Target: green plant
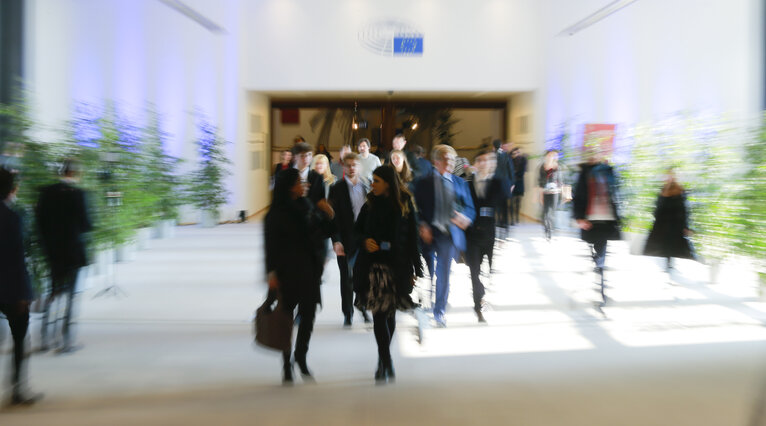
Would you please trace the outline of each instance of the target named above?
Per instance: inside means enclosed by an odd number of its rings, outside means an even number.
[[[142,131],[140,177],[142,190],[151,213],[151,221],[170,219],[177,219],[179,207],[183,204],[184,200],[180,192],[181,182],[176,172],[180,159],[168,155],[163,146],[168,135],[161,129],[161,122],[159,114],[151,106],[147,111],[147,123]]]
[[[229,194],[225,187],[224,179],[229,173],[226,166],[231,163],[224,154],[224,147],[227,143],[218,133],[218,129],[201,117],[198,121],[199,134],[196,141],[200,158],[197,169],[192,174],[190,187],[191,197],[196,207],[203,211],[213,214],[214,218],[218,216],[220,206],[226,203]]]
[[[14,208],[22,216],[24,225],[24,245],[26,262],[32,284],[38,295],[45,294],[48,284],[48,267],[38,235],[34,212],[39,191],[42,187],[55,181],[51,159],[55,150],[50,146],[31,139],[31,132],[35,125],[30,116],[28,103],[25,96],[19,95],[13,103],[0,106],[0,120],[3,124],[4,139],[0,151],[5,158],[5,165],[18,171],[20,175],[19,190]]]

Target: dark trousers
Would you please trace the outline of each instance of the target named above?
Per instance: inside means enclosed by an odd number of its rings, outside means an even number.
[[[29,304],[14,303],[12,304],[0,304],[0,312],[4,314],[8,321],[14,345],[13,348],[13,359],[11,380],[11,384],[14,389],[14,392],[18,391],[21,382],[22,370],[25,352],[24,347],[24,343],[29,324]]]
[[[520,223],[520,209],[521,205],[522,195],[513,195],[511,199],[511,224],[516,224]]]
[[[295,350],[295,355],[296,359],[305,359],[307,353],[309,348],[309,344],[315,320],[316,308],[317,305],[315,301],[301,301],[296,304],[286,306],[287,311],[292,313],[297,305],[300,321],[298,327],[298,332],[296,337]],[[284,354],[289,362],[289,351]]]
[[[599,239],[593,242],[593,258],[594,262],[598,268],[603,268],[605,263],[607,240],[606,238],[602,239]]]
[[[353,301],[354,292],[353,277],[353,270],[356,259],[358,255],[358,249],[356,252],[347,254],[347,256],[338,256],[337,261],[339,268],[340,280],[341,305],[343,314],[346,318],[350,318],[353,314],[353,310],[354,306]],[[361,313],[366,310],[360,309]]]
[[[42,328],[41,333],[42,347],[45,348],[50,344],[48,335],[49,329],[52,324],[54,337],[60,325],[62,337],[62,347],[66,348],[72,344],[72,329],[73,307],[74,299],[76,291],[79,268],[75,268],[62,272],[58,272],[52,279],[52,290],[50,295],[45,302],[42,320]],[[52,306],[59,306],[64,302],[64,309],[63,314],[57,309],[55,318],[51,318],[51,310]]]
[[[509,213],[511,209],[510,200],[509,198],[503,198],[500,203],[498,210],[497,208],[496,217],[497,225],[503,228],[507,228],[509,224],[510,220],[510,215]]]
[[[550,237],[553,229],[554,228],[555,212],[558,205],[559,194],[543,194],[543,214],[542,219],[544,227],[546,237]]]
[[[375,313],[373,316],[373,325],[376,342],[378,347],[379,361],[385,366],[391,366],[392,360],[391,362],[390,346],[395,330],[396,325],[395,316],[395,312],[389,313]]]
[[[469,239],[467,245],[466,258],[470,271],[473,291],[474,309],[481,309],[481,303],[485,293],[485,289],[480,279],[481,262],[486,254],[491,271],[494,245],[494,235],[488,235],[482,238]]]

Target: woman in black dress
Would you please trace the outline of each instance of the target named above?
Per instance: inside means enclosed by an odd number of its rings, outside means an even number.
[[[667,261],[667,270],[671,271],[672,265],[671,257],[694,259],[692,248],[687,237],[693,234],[688,225],[688,214],[686,206],[686,197],[684,189],[676,182],[674,170],[670,168],[667,173],[666,181],[658,197],[654,213],[655,221],[646,243],[643,255],[665,257]]]
[[[311,379],[311,374],[306,363],[306,356],[315,318],[316,305],[321,303],[319,270],[324,259],[317,247],[317,242],[324,234],[325,215],[332,217],[335,213],[323,198],[315,206],[305,197],[306,187],[301,181],[298,170],[293,168],[288,168],[280,172],[276,177],[273,201],[265,219],[264,225],[266,268],[268,274],[269,300],[273,301],[279,296],[282,302],[280,306],[292,313],[297,306],[301,319],[299,324],[295,347],[295,361],[298,365],[304,379]],[[291,355],[289,350],[283,353],[284,367],[283,383],[293,382]]]
[[[357,302],[373,313],[374,332],[378,348],[379,360],[375,378],[378,383],[393,381],[395,376],[390,351],[390,346],[395,328],[395,310],[409,310],[416,307],[410,297],[416,276],[424,276],[417,243],[416,213],[413,198],[401,182],[393,166],[385,165],[377,168],[373,173],[372,189],[359,215],[356,225],[356,229],[364,248],[355,266],[355,289],[357,293]]]

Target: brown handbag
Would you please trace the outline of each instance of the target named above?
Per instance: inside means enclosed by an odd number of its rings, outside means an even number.
[[[277,298],[277,302],[276,307],[272,308],[274,301],[274,297],[267,297],[263,304],[257,309],[254,321],[255,331],[255,342],[261,346],[271,349],[284,352],[291,350],[292,346],[293,318],[292,313],[284,309],[281,298]]]

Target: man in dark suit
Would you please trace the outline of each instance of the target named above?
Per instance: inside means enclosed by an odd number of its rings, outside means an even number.
[[[490,147],[486,146],[477,153],[474,166],[477,170],[470,182],[471,195],[477,214],[476,218],[470,227],[466,230],[467,243],[466,260],[470,269],[473,289],[474,309],[480,322],[486,322],[482,312],[483,300],[485,289],[480,279],[480,271],[482,260],[486,254],[490,269],[492,269],[493,251],[495,239],[495,211],[500,207],[505,199],[503,195],[503,181],[494,175],[496,165],[496,153]]]
[[[10,208],[14,199],[17,190],[14,174],[4,168],[0,168],[0,312],[7,318],[13,339],[13,360],[11,374],[11,404],[16,405],[32,404],[42,396],[27,394],[22,389],[22,373],[25,356],[24,341],[28,330],[29,320],[30,304],[34,296],[26,267],[22,231],[22,222],[20,216]]]
[[[457,154],[450,145],[438,145],[433,148],[432,157],[434,168],[431,174],[418,180],[415,185],[415,197],[420,213],[419,233],[423,243],[423,253],[432,278],[436,273],[436,298],[433,310],[434,318],[438,326],[442,327],[446,326],[444,315],[449,293],[449,279],[451,263],[467,247],[464,230],[468,228],[476,216],[468,185],[464,180],[451,174]]]
[[[73,314],[73,301],[76,291],[78,274],[81,267],[87,265],[84,234],[91,230],[91,224],[88,216],[85,193],[74,185],[79,177],[79,164],[73,160],[65,160],[61,169],[62,178],[60,182],[46,187],[41,190],[36,210],[37,223],[44,252],[47,258],[51,274],[51,294],[46,303],[43,318],[42,347],[46,350],[49,344],[48,331],[50,309],[54,300],[60,297],[65,298],[65,310],[62,318],[53,318],[54,330],[60,321],[62,325],[62,345],[56,350],[61,353],[78,349],[73,344],[71,326]]]
[[[331,187],[329,193],[329,202],[335,211],[334,230],[332,237],[334,251],[336,255],[340,273],[340,286],[342,309],[344,316],[344,326],[351,326],[353,314],[353,286],[352,273],[354,265],[361,243],[354,234],[354,226],[370,188],[369,182],[359,175],[360,167],[357,154],[350,152],[343,157],[344,167],[344,177]],[[365,310],[361,310],[363,316],[366,323],[371,322]]]
[[[515,175],[514,164],[510,154],[511,146],[510,142],[501,143],[500,139],[493,142],[494,146],[499,147],[497,153],[497,165],[495,175],[503,181],[504,185],[503,194],[506,197],[498,213],[499,226],[507,230],[510,220],[509,210],[510,210],[509,202],[515,183]]]

